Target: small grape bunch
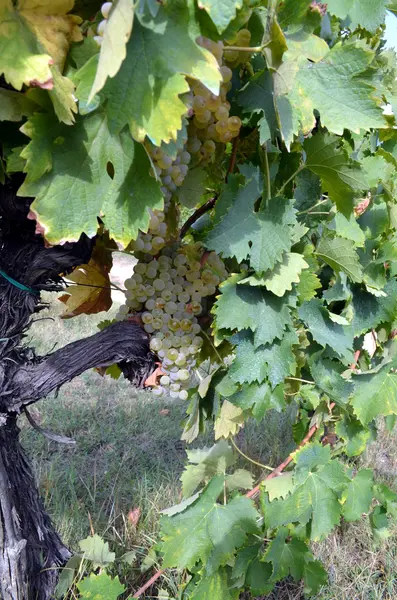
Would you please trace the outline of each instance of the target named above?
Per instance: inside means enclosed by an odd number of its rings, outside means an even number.
[[[133,241],[131,245],[131,250],[135,252],[144,253],[150,256],[157,255],[165,247],[167,236],[167,225],[165,221],[165,215],[164,211],[158,210],[149,210],[150,217],[149,226],[147,233],[139,232],[136,240]]]
[[[234,68],[249,61],[251,57],[250,52],[238,50],[228,49],[224,51],[224,58],[231,68]],[[228,48],[232,46],[243,48],[250,46],[251,38],[251,33],[248,29],[244,28],[238,31],[236,35],[226,41]]]
[[[188,166],[191,160],[191,154],[184,148],[180,149],[174,159],[164,152],[162,148],[154,146],[147,142],[145,145],[152,159],[156,173],[161,182],[161,189],[165,202],[165,208],[166,210],[173,193],[181,186],[188,172]]]
[[[151,336],[150,348],[161,360],[161,369],[163,373],[158,384],[153,389],[153,393],[158,396],[168,393],[172,398],[186,399],[188,395],[187,389],[191,386],[198,355],[203,344],[202,331],[197,317],[203,312],[203,298],[214,295],[220,282],[228,276],[222,260],[212,251],[203,262],[203,250],[199,243],[184,246],[174,253],[167,249],[156,259],[146,255],[135,265],[133,275],[125,281],[126,293],[126,304],[120,307],[117,319],[122,320],[136,312],[140,312],[144,329]]]
[[[113,3],[108,1],[102,4],[101,8],[101,12],[104,19],[98,24],[97,30],[97,34],[94,38],[98,45],[101,45],[103,41],[103,37],[107,23],[107,20],[109,16]]]
[[[222,42],[215,42],[202,36],[198,38],[197,43],[211,52],[219,62],[222,79],[219,95],[213,94],[200,82],[191,80],[190,84],[192,95],[192,110],[193,116],[189,128],[189,136],[186,148],[192,154],[199,155],[204,164],[212,161],[215,154],[216,143],[227,143],[239,135],[241,124],[240,118],[236,116],[229,116],[230,104],[227,99],[227,94],[231,87],[232,71],[223,61],[224,46]]]

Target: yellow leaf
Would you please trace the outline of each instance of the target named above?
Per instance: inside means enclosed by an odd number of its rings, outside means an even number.
[[[222,405],[221,411],[215,422],[215,438],[216,440],[222,437],[227,438],[231,435],[233,436],[237,434],[244,422],[244,417],[243,410],[239,407],[234,405],[227,400],[225,400]]]
[[[98,264],[92,257],[88,264],[82,265],[75,270],[67,279],[79,285],[73,285],[69,287],[67,293],[58,299],[66,304],[66,311],[62,314],[62,318],[70,318],[82,314],[94,314],[103,311],[107,311],[111,306],[112,302],[109,276],[101,264]]]

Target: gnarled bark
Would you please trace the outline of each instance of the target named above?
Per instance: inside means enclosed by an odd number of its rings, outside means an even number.
[[[59,290],[61,281],[60,273],[64,274],[81,264],[88,262],[93,242],[84,236],[77,242],[46,249],[43,239],[35,233],[35,222],[28,219],[29,201],[16,199],[13,181],[5,186],[0,186],[0,269],[15,280],[32,290],[27,292],[0,276],[0,599],[5,600],[51,600],[56,585],[59,569],[70,556],[69,550],[64,546],[55,530],[40,498],[31,467],[19,442],[18,416],[27,405],[37,401],[88,369],[118,363],[126,376],[135,384],[140,384],[154,370],[154,357],[150,352],[147,334],[138,326],[130,322],[117,323],[90,337],[74,342],[44,357],[39,357],[23,344],[24,333],[29,326],[33,314],[45,308],[40,299],[40,290]]]

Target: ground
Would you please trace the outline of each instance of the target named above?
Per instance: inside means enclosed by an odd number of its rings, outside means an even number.
[[[74,438],[76,446],[59,445],[42,437],[21,418],[23,443],[33,461],[46,505],[64,541],[76,550],[79,541],[94,531],[106,538],[117,551],[136,550],[138,557],[143,557],[156,538],[160,511],[181,500],[179,477],[183,469],[186,445],[180,441],[181,423],[185,415],[186,404],[180,401],[158,400],[145,391],[137,391],[123,380],[116,381],[92,371],[84,374],[60,390],[57,397],[52,396],[36,405],[31,412],[44,428]],[[350,526],[345,524],[324,542],[315,546],[315,554],[324,561],[329,573],[329,584],[317,595],[316,600],[394,600],[397,596],[397,559],[396,536],[392,535],[381,547],[374,546],[367,517]],[[98,322],[110,316],[104,313],[65,320],[59,318],[63,306],[54,295],[48,296],[50,307],[47,313],[41,313],[28,333],[27,340],[40,353],[49,352],[55,347],[94,333]],[[291,414],[278,415],[274,413],[262,424],[248,423],[238,440],[241,449],[257,461],[274,467],[295,447],[290,435]],[[382,426],[379,439],[359,462],[361,466],[375,467],[376,478],[397,489],[397,433],[387,433]],[[304,598],[301,588],[287,581],[266,600],[300,600]],[[119,254],[111,275],[118,285],[131,274],[132,263],[130,257]],[[135,589],[149,577],[133,566],[127,577]],[[164,576],[162,583],[172,593],[179,581],[171,575]],[[115,311],[123,293],[115,292],[111,315]],[[213,443],[208,433],[197,444]],[[255,475],[262,476],[259,467]]]

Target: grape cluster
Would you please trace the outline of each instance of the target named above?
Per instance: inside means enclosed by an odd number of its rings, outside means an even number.
[[[203,344],[203,339],[200,334],[202,330],[197,318],[203,311],[203,298],[214,295],[218,284],[227,277],[225,267],[221,259],[214,253],[208,254],[203,261],[203,252],[200,243],[181,246],[177,251],[172,251],[167,248],[156,259],[145,253],[135,266],[133,275],[125,281],[126,293],[126,304],[120,307],[117,319],[122,320],[132,313],[140,312],[144,329],[151,336],[150,349],[160,358],[162,374],[158,385],[153,388],[153,393],[158,396],[168,393],[172,398],[187,399],[198,355]]]
[[[219,95],[212,94],[201,82],[190,80],[191,95],[191,109],[190,114],[192,118],[189,127],[189,135],[186,147],[188,151],[199,156],[202,162],[207,163],[213,158],[216,148],[216,143],[227,143],[239,135],[241,124],[240,118],[236,116],[229,116],[230,104],[227,100],[227,94],[231,87],[232,71],[223,61],[224,46],[222,42],[214,42],[202,36],[198,38],[197,43],[211,52],[217,59],[222,77],[222,82]]]
[[[156,147],[147,142],[145,145],[153,162],[155,171],[161,182],[161,190],[166,203],[170,200],[177,187],[181,186],[188,171],[188,166],[191,160],[191,155],[187,150],[183,149],[179,150],[174,160],[161,148]]]
[[[241,64],[247,63],[250,60],[251,56],[249,52],[238,50],[225,50],[224,55],[225,61],[229,64],[231,68],[234,68]],[[245,47],[249,48],[251,39],[251,34],[249,30],[244,28],[239,30],[236,35],[226,41],[229,46]]]
[[[131,243],[131,249],[135,252],[142,252],[151,256],[157,255],[164,247],[167,239],[167,225],[165,221],[165,212],[158,210],[153,211],[149,209],[150,217],[148,232],[146,233],[139,232],[136,240]]]
[[[98,45],[102,45],[103,37],[107,23],[107,20],[109,16],[110,11],[112,7],[112,2],[109,1],[102,4],[101,9],[101,14],[102,12],[103,19],[98,25],[97,30],[97,34],[94,38]]]

